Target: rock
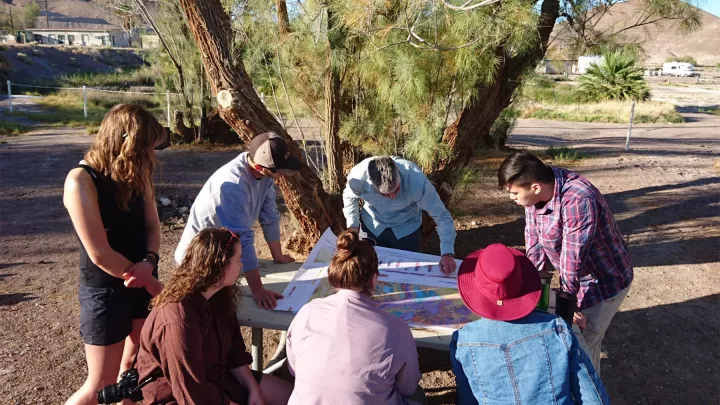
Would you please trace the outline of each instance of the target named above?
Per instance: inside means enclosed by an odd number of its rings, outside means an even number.
[[[165,207],[171,204],[172,201],[170,199],[163,197],[162,196],[159,200],[160,204],[164,207]]]
[[[470,223],[474,226],[475,226],[479,225],[477,221],[473,221]]]
[[[181,214],[185,214],[189,212],[190,209],[188,207],[184,206],[183,206],[178,209],[178,210]]]

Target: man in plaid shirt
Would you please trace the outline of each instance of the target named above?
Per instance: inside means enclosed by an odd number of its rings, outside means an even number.
[[[580,344],[584,347],[596,370],[600,374],[601,343],[608,326],[628,292],[634,274],[626,244],[610,210],[600,192],[585,178],[567,170],[558,168],[550,168],[534,155],[517,151],[504,160],[498,171],[499,186],[509,192],[512,200],[525,208],[526,217],[525,240],[527,255],[539,271],[543,269],[547,260],[559,273],[562,289],[578,298],[578,309],[574,321],[581,330]]]

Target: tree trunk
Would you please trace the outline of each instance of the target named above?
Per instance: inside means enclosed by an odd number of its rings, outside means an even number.
[[[285,0],[276,0],[276,5],[277,15],[278,19],[279,31],[281,35],[285,35],[291,32],[290,27],[289,21],[289,17],[287,7]]]
[[[292,143],[292,139],[281,125],[266,108],[256,92],[241,60],[233,57],[233,43],[230,19],[219,0],[207,0],[201,1],[179,0],[201,55],[213,94],[218,98],[220,116],[247,142],[261,133],[272,131],[284,137],[288,141],[291,153],[301,158],[302,151]],[[332,197],[326,193],[319,178],[310,168],[304,164],[297,175],[280,179],[276,182],[281,190],[288,208],[297,220],[299,229],[307,242],[315,244],[326,228],[330,227],[338,233],[344,226],[340,200]]]
[[[332,51],[342,45],[341,33],[333,32],[333,12],[328,8],[327,13],[328,21],[327,25],[328,31],[327,57],[324,81],[325,112],[324,131],[327,162],[328,162],[327,168],[329,181],[328,184],[329,192],[334,193],[339,193],[344,185],[345,181],[341,156],[341,145],[339,137],[340,117],[340,101],[341,82],[339,72],[332,65]]]

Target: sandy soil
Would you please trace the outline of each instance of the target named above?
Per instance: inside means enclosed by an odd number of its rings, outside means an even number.
[[[688,125],[641,125],[634,128],[630,151],[624,151],[625,128],[621,125],[584,124],[521,120],[509,142],[510,147],[541,150],[549,146],[569,145],[587,153],[589,157],[573,165],[574,169],[590,178],[607,197],[629,242],[637,276],[630,293],[609,330],[604,344],[603,377],[614,404],[717,404],[720,375],[720,351],[717,346],[720,329],[720,254],[720,181],[717,166],[720,151],[719,118],[701,114],[688,114]],[[77,241],[61,201],[62,185],[66,173],[78,162],[91,139],[79,130],[51,129],[5,140],[0,146],[0,362],[0,404],[43,404],[63,402],[83,381],[86,373],[82,343],[78,335],[77,268]],[[460,257],[497,240],[516,247],[523,244],[524,213],[495,188],[494,169],[507,152],[482,154],[473,162],[481,175],[453,209],[458,230],[457,252]],[[163,164],[156,181],[158,195],[193,198],[209,174],[236,155],[236,150],[199,151],[172,149],[158,153]],[[433,404],[453,403],[456,394],[447,351],[420,350],[423,384]],[[183,229],[168,224],[163,231],[161,278],[168,277],[171,255]],[[276,343],[277,333],[265,332],[266,357],[271,355]],[[269,256],[263,246],[258,245],[261,255]],[[286,230],[293,225],[286,217]]]

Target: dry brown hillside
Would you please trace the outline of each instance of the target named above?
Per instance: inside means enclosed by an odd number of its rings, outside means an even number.
[[[636,41],[642,44],[646,54],[645,64],[661,64],[669,57],[675,56],[679,57],[688,56],[695,58],[699,65],[714,66],[720,62],[720,18],[701,10],[701,25],[699,29],[690,33],[678,33],[676,24],[666,21],[633,28],[623,32],[626,40]],[[635,24],[646,16],[643,12],[644,8],[641,1],[631,0],[626,2],[613,5],[609,12],[603,16],[595,27],[596,31],[605,32],[616,32]],[[561,41],[554,40],[555,50],[557,51],[562,48]],[[559,24],[554,34],[562,36]]]

